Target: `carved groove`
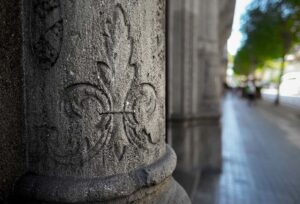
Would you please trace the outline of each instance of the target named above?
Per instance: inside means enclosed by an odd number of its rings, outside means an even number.
[[[55,160],[61,163],[78,164],[86,162],[95,156],[103,146],[107,145],[107,142],[110,140],[112,128],[111,120],[113,119],[111,114],[104,115],[100,113],[105,112],[110,112],[111,106],[111,101],[108,95],[96,86],[88,83],[81,83],[70,86],[65,89],[63,107],[66,114],[71,120],[69,123],[69,132],[65,133],[61,133],[56,137],[61,137],[63,136],[65,143],[60,139],[54,137],[49,143],[49,147],[51,154]],[[85,134],[85,130],[92,130],[91,135]],[[96,121],[90,121],[91,116]],[[82,151],[87,152],[82,155]],[[90,125],[95,122],[94,126]],[[84,136],[83,140],[80,138]]]

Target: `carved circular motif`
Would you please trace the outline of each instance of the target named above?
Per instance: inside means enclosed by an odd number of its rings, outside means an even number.
[[[141,84],[138,90],[137,95],[134,96],[132,105],[132,109],[134,113],[134,115],[136,119],[139,123],[144,124],[150,121],[156,108],[156,95],[155,90],[153,86],[149,84]]]
[[[68,128],[59,128],[66,131],[52,136],[52,140],[49,142],[50,152],[54,159],[62,163],[73,164],[81,163],[87,161],[96,155],[103,146],[108,143],[111,137],[112,125],[111,127],[112,115],[108,113],[111,111],[111,100],[104,90],[90,84],[76,84],[69,87],[65,90],[64,99],[62,104],[62,108],[67,117],[62,125],[66,126]]]
[[[154,117],[155,111],[156,113],[157,99],[155,88],[151,84],[145,83],[144,84],[140,84],[137,88],[133,89],[128,95],[125,106],[125,111],[133,111],[133,113],[124,115],[125,131],[130,142],[134,144],[140,148],[146,148],[149,142],[153,144],[159,142],[155,138],[158,136],[152,134],[151,129],[154,127],[149,127],[155,118]]]

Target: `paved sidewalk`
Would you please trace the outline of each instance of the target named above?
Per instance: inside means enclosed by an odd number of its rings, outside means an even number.
[[[280,99],[280,101],[283,105],[291,107],[295,107],[299,109],[300,109],[300,97],[299,95],[291,96],[282,96],[281,94]],[[263,90],[262,93],[262,97],[264,100],[272,102],[275,101],[276,97],[276,93],[275,95],[274,92],[270,92],[266,90]]]
[[[266,102],[258,102],[256,106],[248,107],[247,102],[230,95],[224,100],[224,112],[222,121],[223,125],[223,173],[219,176],[204,176],[198,188],[198,193],[193,202],[201,204],[300,204],[300,111],[290,109],[282,107],[278,107]]]

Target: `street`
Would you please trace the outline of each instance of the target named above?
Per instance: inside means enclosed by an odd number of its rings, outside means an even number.
[[[210,204],[293,204],[300,203],[300,112],[281,107],[275,107],[273,104],[265,102],[259,102],[254,106],[249,107],[246,101],[240,99],[235,96],[227,95],[223,104],[223,116],[222,120],[223,130],[223,173],[219,176],[215,175],[203,176],[193,203]]]

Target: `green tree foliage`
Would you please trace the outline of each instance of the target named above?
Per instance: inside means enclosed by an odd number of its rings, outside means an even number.
[[[243,45],[238,51],[234,61],[234,70],[236,73],[249,75],[250,74],[270,60],[277,59],[281,59],[280,73],[278,77],[278,95],[276,101],[277,105],[279,102],[279,86],[285,67],[285,58],[288,53],[296,43],[299,43],[300,35],[300,0],[255,0],[250,6],[247,13],[243,18],[243,23],[242,32],[244,33],[245,39]]]
[[[234,59],[234,65],[233,69],[236,74],[243,75],[250,75],[252,72],[252,68],[253,66],[251,62],[251,58],[250,55],[252,54],[249,48],[250,47],[244,46],[240,49],[239,49]]]

